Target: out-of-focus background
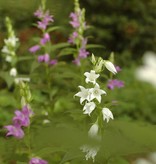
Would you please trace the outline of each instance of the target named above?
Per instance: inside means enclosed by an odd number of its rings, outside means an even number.
[[[122,0],[80,0],[81,8],[86,8],[86,23],[92,27],[87,31],[87,35],[90,35],[89,42],[99,44],[105,47],[102,49],[92,49],[92,52],[97,56],[101,56],[106,59],[112,51],[115,53],[115,61],[123,70],[118,74],[118,78],[125,81],[125,87],[121,89],[112,90],[112,99],[116,99],[120,102],[118,107],[121,110],[115,110],[118,116],[122,118],[139,119],[148,121],[152,123],[156,123],[156,109],[155,111],[156,103],[156,90],[148,83],[138,81],[135,77],[135,71],[142,63],[142,57],[146,51],[151,51],[156,52],[156,0],[132,0],[128,1]],[[3,40],[6,36],[6,30],[4,18],[7,16],[11,17],[16,34],[20,39],[20,46],[18,51],[18,55],[28,55],[28,49],[32,43],[31,37],[35,36],[39,33],[33,25],[36,20],[33,15],[34,11],[38,8],[40,1],[38,0],[4,0],[0,0],[0,49],[4,44]],[[53,25],[58,26],[62,26],[62,28],[56,32],[53,33],[52,39],[55,43],[67,40],[72,30],[71,26],[69,24],[69,13],[74,10],[74,1],[70,0],[47,0],[47,7],[54,16],[55,21]]]
[[[117,120],[131,122],[136,121],[151,125],[156,125],[156,43],[156,0],[79,0],[81,8],[85,7],[86,13],[86,22],[90,27],[86,32],[86,36],[90,36],[87,41],[92,44],[98,44],[103,46],[103,48],[90,49],[90,52],[105,59],[108,59],[111,52],[114,52],[115,56],[115,65],[121,66],[121,71],[114,77],[124,82],[124,88],[116,88],[113,90],[109,90],[109,94],[105,98],[106,102],[112,101],[114,104],[112,108],[112,112]],[[33,24],[37,21],[33,14],[39,6],[40,2],[39,0],[0,0],[0,49],[2,49],[7,33],[5,23],[5,17],[9,16],[12,21],[15,32],[20,41],[20,45],[18,49],[17,55],[22,56],[32,55],[27,51],[34,43],[32,38],[41,34]],[[51,33],[52,43],[66,42],[69,36],[73,30],[69,23],[70,19],[69,16],[70,12],[74,10],[74,0],[47,0],[47,7],[52,15],[54,15],[54,26],[61,26],[60,29]],[[56,89],[54,86],[54,95],[56,91],[59,95],[55,97],[59,99],[53,104],[54,109],[54,114],[59,114],[64,111],[74,107],[79,108],[72,102],[67,102],[69,97],[73,100],[73,96],[76,92],[80,81],[73,77],[74,85],[69,84],[68,81],[55,81]],[[17,106],[19,99],[12,95],[13,88],[7,88],[7,85],[4,79],[0,77],[0,127],[1,127],[9,123],[12,118],[14,110]],[[36,89],[36,90],[32,91],[36,94],[33,101],[37,104],[36,107],[44,108],[46,105],[46,96]],[[144,78],[137,78],[143,75],[137,74],[138,68],[149,67],[152,65],[152,67],[141,72],[146,75],[150,74],[148,80]],[[17,64],[18,70],[22,69],[23,73],[27,73],[27,65],[21,64]],[[64,96],[68,90],[71,93],[66,97]],[[61,90],[59,93],[59,87],[64,87],[66,90]],[[151,54],[155,56],[152,61],[150,60]],[[75,118],[73,119],[81,121],[82,118]],[[142,142],[146,141],[146,137],[144,137]],[[66,70],[72,70],[70,67]],[[148,128],[152,131],[151,127]]]

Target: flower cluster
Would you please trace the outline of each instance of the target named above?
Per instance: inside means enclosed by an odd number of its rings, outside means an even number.
[[[84,88],[83,86],[79,86],[80,90],[81,91],[74,95],[80,97],[80,101],[81,105],[85,100],[85,104],[83,108],[84,114],[88,114],[90,117],[90,115],[96,107],[96,101],[93,100],[97,100],[99,104],[100,102],[101,104],[101,96],[107,93],[104,90],[100,89],[100,87],[98,83],[96,82],[97,78],[101,75],[97,74],[94,70],[89,71],[91,72],[85,72],[84,74],[86,77],[85,82],[87,83],[91,83],[93,84],[93,88]],[[113,120],[113,116],[108,115],[108,109],[107,107],[107,111],[105,107],[104,109],[103,107],[102,112],[104,120],[107,119],[108,119],[112,118]]]
[[[76,46],[77,50],[77,54],[75,54],[75,58],[73,62],[74,63],[78,65],[80,65],[80,60],[87,57],[89,54],[89,53],[86,49],[87,42],[87,38],[84,37],[83,34],[87,27],[86,25],[85,18],[85,11],[84,9],[80,9],[78,0],[75,0],[75,11],[70,14],[70,18],[72,19],[70,22],[70,23],[74,29],[74,31],[69,38],[68,42],[71,43],[71,44]]]
[[[14,116],[12,121],[13,123],[12,125],[8,125],[4,127],[4,128],[8,130],[7,135],[5,136],[9,136],[11,135],[15,137],[15,138],[19,138],[20,139],[24,137],[24,132],[22,128],[23,127],[28,127],[30,124],[30,118],[33,114],[32,110],[27,107],[29,106],[24,106],[20,112],[20,110],[16,110],[15,112],[15,116]]]
[[[45,63],[50,65],[54,65],[57,64],[57,60],[55,59],[52,59],[51,61],[50,56],[48,50],[46,47],[48,46],[46,45],[49,45],[51,39],[50,38],[50,34],[48,32],[48,27],[50,24],[50,23],[54,22],[53,16],[51,15],[50,14],[48,10],[45,10],[45,7],[41,6],[43,7],[39,7],[39,9],[34,13],[34,17],[35,16],[40,20],[37,23],[37,28],[38,28],[42,31],[43,35],[38,44],[35,45],[30,48],[29,47],[29,52],[33,53],[34,54],[41,49],[45,50],[43,55],[39,55],[38,58],[38,62],[41,63]],[[55,60],[55,62],[53,61]]]
[[[17,44],[19,40],[15,35],[15,33],[14,33],[11,21],[9,17],[6,17],[6,24],[8,33],[8,37],[9,38],[5,39],[4,40],[5,45],[3,47],[1,51],[2,51],[2,53],[6,56],[4,56],[6,61],[9,63],[10,63],[11,67],[10,72],[10,76],[15,77],[17,76],[17,70],[15,66],[16,66],[17,57],[16,54]]]
[[[94,70],[89,71],[91,72],[86,72],[84,73],[86,85],[90,85],[89,86],[89,89],[82,86],[79,86],[80,90],[79,92],[75,94],[75,96],[80,97],[80,104],[84,104],[83,111],[84,114],[88,114],[91,117],[93,111],[97,108],[96,112],[97,118],[95,122],[90,128],[88,132],[88,136],[92,139],[98,141],[98,142],[101,141],[101,137],[100,133],[102,128],[101,121],[102,120],[107,122],[108,123],[110,119],[114,119],[113,115],[109,108],[105,107],[101,107],[101,105],[102,95],[106,95],[106,92],[100,88],[100,86],[97,82],[97,80],[100,76],[99,72],[100,73],[103,69],[104,67],[112,73],[116,75],[117,71],[113,63],[108,60],[103,60],[102,58],[98,58],[98,60],[95,59],[94,55],[92,55],[92,62],[94,65]],[[99,150],[100,147],[98,145],[94,146],[89,145],[85,145],[80,148],[84,153],[85,151],[86,155],[85,157],[87,161],[90,158],[92,158],[94,163],[95,157],[96,155]],[[92,87],[90,87],[90,86],[94,86]]]
[[[29,164],[48,164],[48,162],[40,158],[36,157],[34,158],[32,158],[29,162]]]

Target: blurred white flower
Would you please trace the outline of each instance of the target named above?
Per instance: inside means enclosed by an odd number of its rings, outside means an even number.
[[[7,46],[4,46],[1,51],[4,53],[9,54],[10,54],[10,51]]]
[[[90,94],[89,89],[84,88],[83,86],[79,86],[79,87],[81,91],[74,95],[80,97],[80,103],[82,104],[83,101],[86,100],[90,101]]]
[[[99,146],[94,147],[96,146],[93,147],[88,145],[82,145],[84,146],[80,147],[80,150],[83,150],[81,151],[87,154],[85,156],[86,160],[87,160],[91,158],[92,158],[93,162],[95,161],[95,155],[96,157],[98,150],[99,152]]]
[[[104,122],[106,119],[107,124],[108,123],[110,119],[114,119],[112,112],[107,108],[103,108],[102,110],[103,118]]]
[[[86,83],[90,82],[94,84],[96,83],[96,79],[101,75],[97,74],[96,74],[94,70],[91,70],[89,74],[89,72],[85,72],[84,74],[86,77],[86,81],[85,79]]]
[[[93,100],[95,97],[97,99],[100,104],[101,102],[101,96],[102,94],[106,94],[106,92],[105,91],[100,89],[99,85],[96,83],[94,87],[94,88],[89,89],[90,93],[90,100]]]
[[[16,78],[15,78],[14,82],[17,84],[18,84],[23,81],[28,82],[30,82],[30,78],[20,77]]]
[[[5,59],[7,62],[12,62],[12,56],[7,55]]]
[[[14,76],[13,77],[17,76],[17,72],[16,68],[11,68],[10,72],[10,76]]]
[[[16,45],[16,43],[19,39],[14,36],[10,37],[8,39],[4,39],[5,44],[9,46],[15,47]]]
[[[156,54],[152,52],[149,52],[145,53],[145,54],[143,58],[143,61],[144,65],[140,67],[136,70],[136,78],[143,81],[147,82],[151,84],[155,87],[156,87]]]
[[[143,158],[141,158],[137,159],[134,163],[135,164],[155,164],[153,163],[152,163],[149,161]]]
[[[90,117],[91,112],[95,109],[96,106],[94,102],[88,102],[88,104],[87,102],[83,108],[84,114],[88,114]]]
[[[111,72],[114,74],[118,73],[117,72],[115,67],[112,62],[111,62],[107,60],[105,60],[104,63],[105,67]]]
[[[156,152],[152,152],[154,153],[150,153],[148,156],[148,159],[152,162],[154,163],[152,164],[156,164]]]

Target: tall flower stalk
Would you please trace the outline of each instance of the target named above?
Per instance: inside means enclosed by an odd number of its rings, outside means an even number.
[[[79,65],[81,64],[80,60],[86,58],[89,54],[89,53],[86,49],[86,47],[88,39],[85,36],[84,38],[84,33],[87,28],[87,26],[85,20],[85,11],[84,7],[83,9],[80,8],[79,1],[77,0],[75,0],[75,7],[74,12],[71,12],[70,15],[71,20],[70,23],[73,28],[74,28],[73,32],[70,36],[68,40],[68,42],[75,46],[76,48],[76,50],[74,54],[74,58],[73,63],[77,64],[75,65]]]
[[[15,33],[12,26],[12,23],[9,17],[6,17],[5,22],[7,29],[8,38],[6,39],[4,39],[4,41],[5,45],[3,46],[2,50],[1,50],[4,55],[5,61],[9,63],[10,67],[9,65],[10,69],[9,67],[10,71],[10,76],[15,77],[16,77],[18,73],[16,68],[17,58],[16,52],[18,45],[19,40],[15,35]]]
[[[83,114],[87,114],[90,118],[91,117],[96,118],[94,117],[93,116],[96,112],[96,116],[97,116],[95,121],[88,131],[88,135],[90,139],[91,137],[93,140],[100,141],[102,136],[102,130],[104,127],[102,122],[106,121],[108,123],[110,119],[114,119],[114,117],[110,109],[105,105],[103,107],[102,99],[103,95],[106,95],[106,91],[102,89],[100,85],[97,81],[100,76],[100,74],[103,70],[105,68],[111,72],[111,73],[116,74],[117,72],[113,63],[107,60],[103,60],[102,58],[95,59],[94,55],[92,55],[92,62],[94,65],[94,69],[89,72],[86,72],[84,73],[86,85],[88,87],[80,86],[79,85],[80,91],[74,95],[80,98],[80,104],[83,105]],[[96,154],[99,150],[99,146],[83,145],[81,148],[82,151],[86,153],[86,156],[85,157],[87,161],[90,158],[92,158],[94,162]]]
[[[57,63],[57,59],[53,58],[54,59],[51,59],[50,54],[50,48],[49,50],[50,44],[50,40],[51,40],[49,32],[49,28],[48,28],[50,24],[54,22],[53,15],[50,15],[49,9],[48,11],[46,8],[46,0],[41,0],[41,5],[34,13],[34,15],[38,20],[36,25],[39,30],[41,30],[42,34],[42,36],[39,40],[39,42],[30,48],[29,49],[30,52],[34,54],[41,50],[42,54],[38,55],[37,58],[38,62],[41,63],[45,63],[47,65],[55,65]]]

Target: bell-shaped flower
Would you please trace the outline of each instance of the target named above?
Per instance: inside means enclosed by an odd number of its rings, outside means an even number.
[[[20,139],[24,137],[24,132],[21,128],[21,127],[14,125],[7,125],[9,126],[5,126],[3,127],[9,131],[7,132],[6,136],[14,136],[16,138]]]
[[[89,89],[90,93],[90,100],[93,100],[95,97],[97,99],[100,104],[101,102],[101,96],[102,94],[106,94],[106,92],[104,90],[100,89],[99,85],[96,83],[94,87],[94,88]]]
[[[88,114],[90,117],[90,115],[95,108],[96,106],[94,102],[89,102],[87,103],[86,103],[83,109],[84,113],[84,114]]]
[[[96,157],[98,150],[99,152],[99,146],[94,146],[84,145],[80,147],[80,150],[83,150],[81,151],[87,154],[85,156],[86,160],[87,160],[91,158],[92,158],[93,162],[95,161],[95,155]]]
[[[79,86],[79,87],[81,91],[74,95],[80,97],[80,103],[82,104],[84,100],[86,100],[90,101],[90,94],[89,89],[84,88],[83,86]]]
[[[86,81],[85,79],[86,83],[90,82],[94,84],[96,83],[96,79],[101,75],[97,74],[96,74],[94,70],[91,70],[89,74],[89,72],[85,72],[84,74],[86,77]]]
[[[104,64],[107,69],[114,74],[118,73],[117,72],[115,67],[112,62],[108,61],[104,61]]]
[[[94,123],[91,127],[88,132],[89,137],[93,138],[97,138],[98,136],[98,131],[99,127],[97,123]]]
[[[107,108],[103,108],[102,110],[103,118],[104,122],[106,119],[107,124],[108,123],[110,119],[114,119],[112,112]]]

